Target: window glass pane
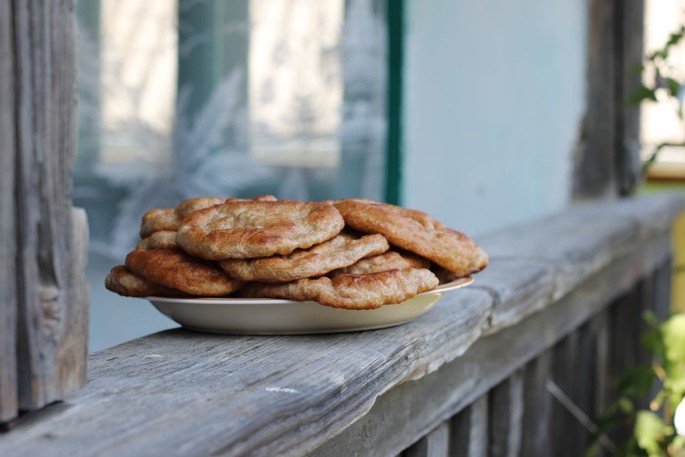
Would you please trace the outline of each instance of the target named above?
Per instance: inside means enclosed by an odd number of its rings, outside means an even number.
[[[150,208],[174,206],[178,201],[195,196],[247,196],[269,193],[283,199],[322,199],[348,197],[383,199],[386,137],[386,41],[385,2],[380,0],[235,0],[228,1],[192,0],[141,2],[137,0],[78,1],[79,43],[80,144],[74,174],[74,201],[88,212],[91,228],[91,254],[88,272],[93,292],[91,350],[96,350],[157,329],[176,326],[141,301],[117,297],[103,288],[104,278],[111,266],[122,263],[126,253],[136,245],[141,215]]]

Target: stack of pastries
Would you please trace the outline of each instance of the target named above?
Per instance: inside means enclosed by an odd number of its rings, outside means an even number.
[[[220,297],[279,298],[303,301],[314,301],[326,306],[349,309],[372,309],[401,302],[444,283],[468,276],[485,268],[489,258],[468,236],[449,228],[425,213],[375,201],[354,199],[319,202],[278,200],[272,196],[261,196],[251,199],[202,197],[184,201],[175,208],[152,209],[143,216],[140,233],[141,240],[135,249],[126,256],[125,265],[115,266],[106,278],[106,288],[121,295],[135,297]]]

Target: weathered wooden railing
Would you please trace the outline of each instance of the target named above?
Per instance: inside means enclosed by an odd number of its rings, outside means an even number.
[[[447,294],[434,310],[415,322],[390,329],[346,334],[280,337],[240,337],[207,335],[178,330],[161,332],[91,355],[87,387],[0,437],[0,455],[314,455],[318,456],[353,455],[581,455],[591,435],[582,424],[582,416],[596,417],[610,399],[617,375],[640,358],[641,310],[652,309],[659,315],[667,313],[670,270],[670,222],[683,204],[676,196],[662,196],[580,205],[556,216],[498,232],[479,240],[491,255],[491,266],[468,288]]]

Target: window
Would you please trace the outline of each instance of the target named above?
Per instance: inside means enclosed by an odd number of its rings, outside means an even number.
[[[78,3],[79,31],[80,144],[74,175],[74,204],[87,210],[91,228],[91,252],[88,272],[93,292],[91,351],[173,324],[139,302],[114,296],[103,288],[104,275],[135,246],[141,215],[150,208],[174,206],[180,199],[209,195],[246,196],[269,193],[285,199],[321,199],[358,196],[383,200],[385,190],[388,41],[385,0],[234,0],[230,1],[192,0],[141,2],[135,0],[105,0]]]

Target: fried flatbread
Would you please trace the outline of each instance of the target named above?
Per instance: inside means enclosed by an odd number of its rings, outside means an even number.
[[[350,266],[333,271],[327,275],[331,277],[343,274],[365,274],[376,273],[395,269],[418,268],[430,268],[430,261],[421,257],[404,252],[390,251],[385,253],[362,259]]]
[[[177,233],[176,231],[170,231],[164,230],[162,231],[157,231],[146,237],[141,240],[135,248],[139,250],[166,249],[176,249],[177,247],[176,239]]]
[[[251,199],[208,197],[200,197],[188,199],[180,203],[174,208],[158,208],[148,211],[143,217],[140,233],[141,238],[145,238],[158,231],[175,231],[178,227],[183,219],[194,212],[230,201],[275,201],[278,199],[271,195],[262,195]]]
[[[357,230],[368,233],[379,233],[385,236],[392,245],[417,254],[430,260],[448,270],[463,277],[479,271],[488,265],[488,257],[467,235],[447,227],[443,224],[425,213],[388,204],[366,200],[339,200],[334,203],[348,225]]]
[[[381,235],[377,234],[358,236],[352,234],[344,233],[306,250],[298,249],[287,255],[253,259],[232,259],[220,261],[219,265],[230,277],[247,281],[270,282],[283,282],[312,277],[318,277],[336,269],[351,265],[365,257],[380,254],[388,250],[389,246],[386,239]]]
[[[158,231],[176,231],[180,223],[175,211],[174,208],[157,208],[147,211],[143,216],[140,231],[140,237],[145,238]]]
[[[224,203],[226,200],[225,198],[211,197],[200,197],[188,199],[178,204],[175,209],[176,215],[180,222],[186,217],[196,211],[204,209]]]
[[[251,283],[241,292],[241,296],[250,297],[265,297],[287,299],[302,301],[315,301],[323,305],[338,308],[359,310],[364,309],[374,309],[387,304],[396,304],[413,297],[417,294],[432,289],[438,285],[438,280],[429,269],[403,269],[360,275],[340,275],[333,278],[323,277],[316,279],[305,279],[284,283]]]
[[[134,273],[156,284],[175,289],[197,296],[223,296],[231,294],[242,287],[245,283],[229,278],[217,265],[190,256],[179,250],[134,250],[126,256],[126,266]]]
[[[328,240],[339,234],[344,226],[343,218],[333,205],[322,203],[287,201],[280,201],[234,201],[195,212],[186,218],[178,230],[177,242],[182,249],[195,256],[209,260],[241,259],[265,257],[276,255],[288,255],[296,249],[305,249]]]
[[[131,272],[126,266],[121,265],[113,267],[105,280],[105,287],[109,290],[123,296],[132,297],[147,297],[151,296],[166,297],[181,297],[186,295],[183,292],[155,284]]]

